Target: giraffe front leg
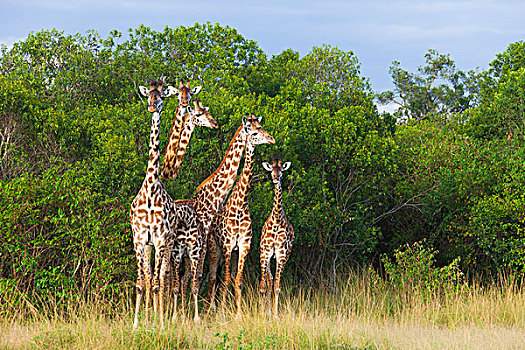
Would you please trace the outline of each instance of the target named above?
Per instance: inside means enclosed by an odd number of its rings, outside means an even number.
[[[235,284],[234,289],[235,287],[236,305],[236,317],[238,320],[241,316],[241,302],[242,298],[243,278],[243,273],[245,261],[247,257],[249,250],[251,242],[251,238],[249,238],[239,245],[238,258],[237,271],[235,280]]]
[[[136,286],[136,299],[135,314],[133,326],[133,331],[138,327],[140,307],[144,290],[145,285],[144,284],[144,246],[138,246],[136,249],[136,256],[137,260],[138,274]]]
[[[198,308],[198,295],[199,287],[198,264],[198,256],[194,257],[196,258],[191,259],[190,266],[191,264],[192,280],[191,291],[193,296],[194,302],[194,322],[199,323],[200,323],[200,320]]]
[[[284,268],[284,266],[286,262],[286,257],[284,256],[280,256],[276,253],[276,272],[274,286],[274,299],[273,310],[274,318],[278,320],[278,302],[279,294],[281,290],[280,281],[282,272]]]
[[[143,267],[145,282],[146,291],[145,292],[145,322],[148,326],[150,319],[150,308],[152,288],[152,281],[151,260],[152,246],[147,244],[144,248]]]
[[[266,310],[267,314],[271,316],[272,315],[271,300],[273,292],[273,282],[274,280],[271,272],[271,268],[269,262],[268,264],[265,277],[265,278],[267,282],[268,294],[267,292],[266,299]]]
[[[259,291],[261,295],[265,295],[267,291],[267,270],[269,267],[269,263],[271,255],[271,254],[267,246],[262,242],[261,241],[260,252],[260,257],[261,277],[259,285]]]
[[[166,290],[167,274],[168,266],[170,262],[171,252],[173,244],[173,240],[168,240],[165,246],[164,251],[162,255],[162,259],[161,263],[159,281],[160,279],[159,297],[158,295],[159,303],[159,315],[161,323],[161,329],[164,329],[165,325],[164,319],[165,313],[165,300],[166,302],[165,294]]]
[[[259,251],[260,251],[261,278],[259,285],[259,289],[261,296],[263,304],[263,308],[266,312],[271,314],[271,305],[270,303],[272,291],[272,282],[270,268],[270,259],[273,254],[272,247],[268,244],[266,240],[262,240]]]

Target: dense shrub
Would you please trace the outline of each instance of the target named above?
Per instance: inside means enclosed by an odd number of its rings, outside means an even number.
[[[414,243],[395,250],[393,260],[384,255],[382,259],[388,283],[398,290],[405,292],[407,297],[416,297],[430,298],[440,295],[446,295],[452,293],[460,288],[463,281],[463,274],[459,267],[460,258],[456,258],[449,264],[440,268],[435,266],[435,256],[437,252],[431,248],[426,247],[424,241]]]

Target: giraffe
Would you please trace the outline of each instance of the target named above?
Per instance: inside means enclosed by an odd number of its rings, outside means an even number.
[[[163,92],[163,81],[151,81],[149,91],[145,86],[140,86],[140,91],[148,100],[148,110],[152,115],[147,172],[141,188],[131,204],[130,213],[130,220],[133,233],[133,238],[138,268],[138,274],[136,287],[137,293],[133,329],[137,328],[139,322],[138,317],[143,293],[145,288],[146,323],[149,321],[149,310],[150,294],[153,293],[154,312],[160,317],[162,329],[164,326],[164,291],[166,284],[166,273],[175,236],[174,231],[178,221],[188,221],[188,217],[196,217],[196,213],[192,205],[187,202],[174,202],[165,189],[159,178],[160,159],[159,144],[159,132],[163,99],[176,93],[174,88],[170,86]],[[155,256],[153,276],[151,272],[150,261],[152,245],[155,249]]]
[[[174,297],[174,304],[173,321],[175,321],[177,316],[177,298],[180,290],[179,273],[179,265],[184,255],[187,255],[190,261],[189,266],[192,276],[192,292],[194,299],[194,307],[195,311],[194,320],[198,322],[200,318],[198,312],[198,291],[199,279],[197,271],[200,256],[205,244],[202,226],[196,216],[187,218],[191,222],[179,221],[175,231],[175,241],[172,252],[172,265],[169,270],[173,272],[172,280]],[[183,130],[180,137],[180,144],[176,154],[176,164],[173,168],[175,177],[176,176],[195,127],[197,125],[213,128],[217,128],[218,124],[208,112],[207,108],[203,107],[201,100],[194,102],[195,108],[190,110],[186,117]],[[175,203],[185,202],[193,206],[194,200],[180,200]]]
[[[221,252],[224,258],[224,270],[223,279],[224,287],[222,295],[222,305],[225,305],[226,297],[231,280],[230,269],[231,256],[234,249],[238,248],[238,261],[234,287],[235,291],[237,311],[237,317],[240,317],[241,303],[241,291],[243,279],[243,273],[244,263],[250,248],[252,233],[251,221],[248,203],[246,199],[251,176],[253,157],[256,145],[265,144],[275,144],[275,139],[260,127],[254,132],[247,132],[245,151],[245,159],[241,175],[225,205],[220,209],[216,216],[210,231],[210,240],[214,238],[219,249],[210,253],[210,282],[209,287],[212,291],[210,297],[212,301],[215,297],[215,287],[217,267]],[[256,118],[253,114],[250,120],[256,120],[260,123],[261,118]],[[213,252],[215,255],[211,256]]]
[[[178,97],[179,104],[175,114],[169,136],[169,141],[165,152],[163,169],[162,170],[162,177],[165,179],[175,179],[183,158],[186,147],[184,147],[180,161],[178,157],[179,156],[178,149],[180,143],[185,113],[190,106],[189,105],[192,96],[200,92],[202,87],[198,86],[192,89],[189,88],[189,80],[185,85],[181,79],[179,85],[179,88],[175,92]],[[188,144],[192,134],[189,133],[188,138]],[[201,104],[199,109],[204,109]]]
[[[273,165],[263,161],[263,168],[271,173],[273,182],[275,187],[274,196],[274,202],[272,212],[264,224],[262,230],[259,250],[260,254],[261,274],[261,279],[259,288],[262,295],[266,294],[267,286],[270,290],[267,297],[270,302],[271,296],[272,283],[274,286],[274,292],[273,315],[277,318],[278,297],[280,292],[280,279],[284,266],[290,255],[294,238],[294,231],[292,226],[286,216],[282,206],[282,192],[281,183],[282,173],[290,168],[291,162],[282,163],[281,159],[277,158],[273,160]],[[276,268],[275,279],[273,282],[269,264],[270,258],[275,254],[276,262]]]

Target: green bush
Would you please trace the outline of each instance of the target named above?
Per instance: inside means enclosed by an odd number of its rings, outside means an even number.
[[[133,266],[133,256],[129,238],[128,209],[118,198],[104,196],[93,180],[89,168],[79,164],[74,167],[54,167],[45,171],[40,175],[26,175],[6,183],[0,183],[0,225],[4,228],[0,233],[0,273],[4,278],[14,281],[22,292],[30,294],[35,293],[41,296],[67,297],[72,294],[81,295],[104,290],[112,285],[121,285],[132,278],[129,266]]]
[[[393,261],[384,254],[382,260],[388,282],[397,289],[405,292],[409,296],[421,296],[427,298],[450,293],[455,291],[460,287],[463,280],[463,274],[459,267],[460,258],[458,257],[449,264],[440,268],[435,266],[435,256],[437,252],[430,248],[425,247],[425,241],[417,242],[411,245],[406,245],[396,250],[395,249]]]

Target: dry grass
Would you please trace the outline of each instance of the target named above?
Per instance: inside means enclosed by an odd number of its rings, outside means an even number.
[[[124,303],[109,305],[95,301],[87,303],[64,305],[48,305],[46,309],[38,311],[26,304],[23,315],[12,310],[0,319],[0,348],[133,349],[151,348],[156,349],[198,349],[202,348],[223,349],[311,349],[323,348],[348,349],[525,349],[525,293],[507,278],[500,283],[482,289],[477,283],[450,295],[426,297],[408,294],[392,288],[375,287],[369,276],[352,276],[335,292],[310,292],[285,286],[280,306],[281,313],[278,322],[266,316],[256,294],[248,287],[244,294],[245,305],[243,319],[236,321],[230,309],[206,316],[201,324],[196,325],[189,319],[181,318],[180,322],[162,331],[154,325],[147,329],[131,330],[133,315],[133,296],[123,296]]]

